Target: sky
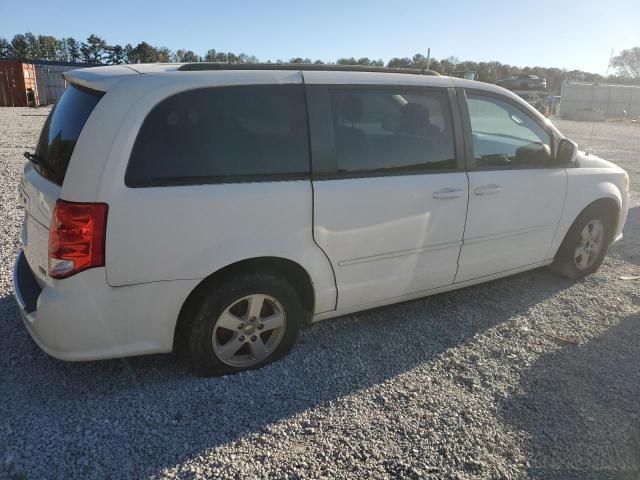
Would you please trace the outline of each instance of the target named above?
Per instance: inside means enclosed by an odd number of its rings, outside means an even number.
[[[99,2],[68,0],[61,2],[31,0],[24,4],[11,0],[0,0],[0,36],[10,40],[16,33],[30,32],[82,40],[94,32],[111,44],[135,44],[145,41],[155,46],[192,50],[201,55],[211,48],[221,51],[256,55],[261,60],[303,57],[333,61],[340,57],[368,57],[372,59],[411,56],[416,53],[426,54],[430,46],[432,56],[439,59],[454,56],[461,60],[486,61],[494,60],[517,66],[539,66],[575,69],[604,74],[612,51],[640,46],[640,0],[551,0],[526,1],[455,0],[443,1],[417,0],[320,1],[288,0],[188,1],[139,0]]]

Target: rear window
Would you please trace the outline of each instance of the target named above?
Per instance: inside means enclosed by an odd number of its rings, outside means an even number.
[[[253,85],[249,86],[217,87],[191,90],[171,96],[154,107],[143,122],[132,150],[125,178],[126,185],[132,187],[284,180],[308,178],[310,167],[305,103],[303,85]]]
[[[63,94],[50,113],[43,128],[36,150],[36,154],[38,158],[38,163],[35,167],[40,174],[58,185],[62,185],[69,162],[79,136],[89,116],[104,93],[70,85]]]
[[[453,127],[446,92],[437,90],[390,88],[380,89],[364,87],[330,89],[329,93],[332,107],[338,175],[378,175],[419,173],[455,170],[457,165],[454,149]]]

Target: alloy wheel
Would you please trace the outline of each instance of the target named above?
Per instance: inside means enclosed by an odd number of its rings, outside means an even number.
[[[577,268],[581,270],[585,270],[589,268],[595,263],[604,244],[604,224],[599,220],[591,220],[583,229],[581,233],[579,242],[574,251],[574,261]]]
[[[286,321],[284,309],[276,299],[266,294],[252,294],[239,299],[226,308],[216,321],[213,331],[212,338],[213,351],[219,360],[228,365],[236,367],[250,367],[262,361],[274,352],[284,337]]]

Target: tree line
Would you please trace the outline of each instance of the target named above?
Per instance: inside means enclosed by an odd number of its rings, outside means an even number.
[[[98,35],[92,34],[84,41],[79,41],[71,37],[59,38],[48,35],[38,35],[29,32],[15,35],[10,41],[0,36],[0,59],[14,59],[39,60],[93,64],[107,64],[173,62],[260,63],[256,56],[243,53],[224,52],[210,49],[202,56],[191,50],[180,49],[175,52],[166,47],[155,47],[144,41],[135,45],[111,45]],[[518,67],[494,61],[485,62],[461,61],[454,57],[439,60],[434,58],[428,59],[422,54],[418,53],[410,57],[394,57],[386,63],[387,67],[424,69],[429,68],[445,75],[459,75],[465,72],[476,71],[476,80],[492,83],[515,74],[532,74],[545,76],[549,89],[559,91],[564,80],[576,80],[592,82],[605,81],[617,83],[640,80],[640,47],[622,51],[611,63],[615,73],[606,78],[598,74],[575,70],[541,67]],[[297,57],[285,61],[291,63],[318,64],[333,63],[343,65],[385,66],[385,62],[381,59],[360,58],[350,57],[337,59],[334,63],[316,59]],[[274,63],[284,63],[282,59],[277,59]],[[271,59],[264,62],[271,63]]]

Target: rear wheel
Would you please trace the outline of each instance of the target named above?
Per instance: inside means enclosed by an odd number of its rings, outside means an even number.
[[[552,270],[567,278],[574,279],[582,278],[594,272],[598,269],[605,257],[612,239],[613,224],[610,211],[599,205],[593,205],[581,213],[569,230],[551,266]]]
[[[237,274],[220,282],[201,300],[196,312],[189,337],[189,348],[192,367],[197,373],[205,376],[222,375],[260,367],[276,360],[287,354],[295,342],[303,317],[301,303],[296,291],[286,280],[278,276],[265,273]]]

